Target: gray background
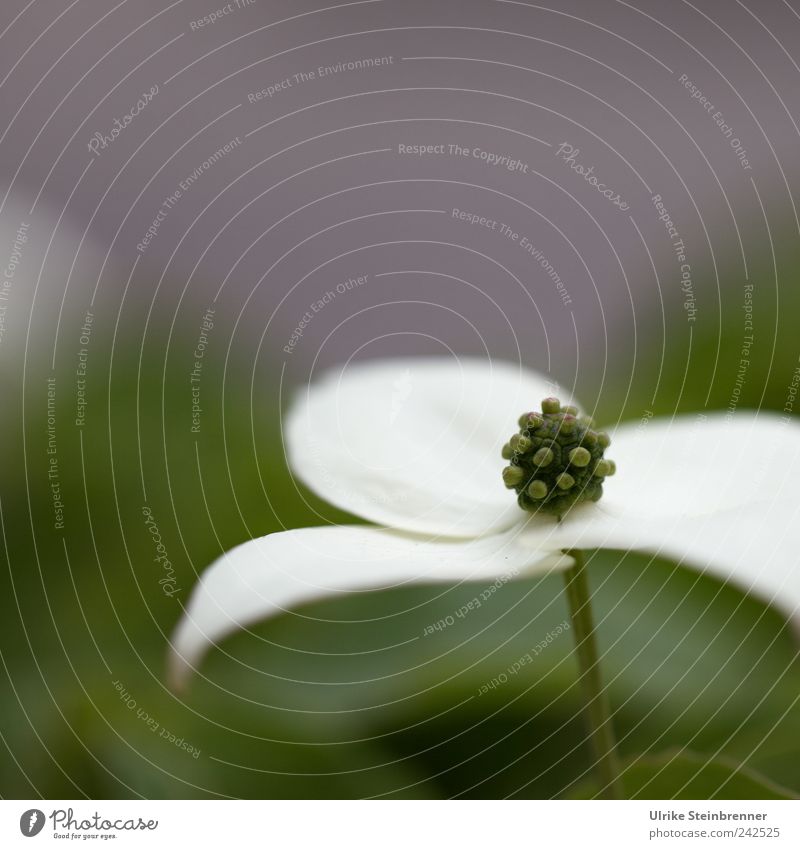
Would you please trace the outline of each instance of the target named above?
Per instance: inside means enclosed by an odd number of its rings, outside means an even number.
[[[552,9],[525,3],[471,2],[252,3],[194,31],[190,24],[216,8],[207,2],[77,2],[58,10],[40,3],[4,4],[3,101],[2,180],[9,193],[2,214],[7,234],[35,200],[27,269],[43,279],[50,289],[36,301],[30,345],[50,344],[55,333],[72,337],[96,289],[97,327],[134,328],[171,356],[165,335],[173,320],[189,334],[217,296],[214,344],[250,367],[261,357],[269,370],[287,365],[293,382],[303,380],[312,365],[383,353],[454,352],[518,358],[591,395],[613,369],[614,385],[625,387],[655,356],[686,357],[690,330],[716,331],[726,290],[738,305],[745,276],[755,273],[764,301],[776,298],[767,237],[795,238],[798,219],[788,191],[798,179],[794,46],[800,33],[797,11],[785,3],[659,3],[565,2]],[[452,220],[453,207],[502,221],[540,247],[570,293],[567,307],[538,263],[497,233]],[[219,147],[238,135],[243,143],[202,175],[171,212],[131,275],[138,244],[168,194]],[[251,105],[246,95],[301,71],[369,56],[393,56],[393,65],[314,79]],[[452,143],[509,155],[529,164],[529,174],[512,173],[471,158],[400,156],[401,143]],[[650,196],[661,194],[685,243],[692,270],[697,320],[687,323],[678,264]],[[309,306],[343,279],[368,274],[370,281],[316,313],[290,357],[281,350]],[[562,141],[580,149],[580,160],[631,204],[626,213],[612,205],[554,155]],[[746,148],[751,170],[744,170],[721,130],[678,80],[683,73],[702,89]],[[86,147],[94,132],[107,133],[153,84],[160,93],[97,158]],[[29,285],[14,292],[9,335],[23,345],[33,296]]]

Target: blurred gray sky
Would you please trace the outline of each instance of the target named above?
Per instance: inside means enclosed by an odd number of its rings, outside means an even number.
[[[562,2],[554,4],[396,0],[215,3],[138,0],[52,4],[6,0],[1,13],[3,255],[11,257],[20,222],[29,224],[29,242],[7,302],[8,338],[24,341],[33,309],[32,347],[74,346],[87,309],[108,332],[116,322],[140,335],[176,323],[189,337],[173,343],[188,362],[205,311],[215,310],[210,355],[264,362],[302,378],[311,365],[386,353],[489,353],[550,370],[562,381],[597,386],[610,364],[618,381],[627,381],[643,348],[661,346],[664,335],[684,345],[692,327],[717,323],[721,297],[739,300],[744,279],[755,272],[765,298],[775,294],[765,253],[769,235],[796,236],[797,134],[800,21],[796,2]],[[403,152],[414,145],[433,146],[427,154]]]

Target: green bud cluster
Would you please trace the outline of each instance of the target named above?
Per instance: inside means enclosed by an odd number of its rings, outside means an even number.
[[[519,420],[519,429],[502,448],[502,458],[510,462],[501,473],[506,487],[517,491],[519,507],[529,512],[540,512],[561,517],[576,504],[597,501],[602,497],[602,485],[605,478],[616,472],[614,461],[604,458],[604,450],[611,444],[608,434],[594,430],[592,419],[579,416],[577,408],[570,406],[562,406],[557,398],[547,398],[542,401],[541,412],[524,413]]]

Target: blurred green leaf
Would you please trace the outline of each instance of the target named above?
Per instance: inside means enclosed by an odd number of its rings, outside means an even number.
[[[799,798],[753,770],[730,761],[708,760],[697,754],[675,751],[633,762],[623,772],[623,782],[628,798],[659,799],[792,799]]]
[[[138,341],[118,348],[112,373],[103,373],[102,348],[93,364],[92,404],[82,443],[74,430],[60,430],[59,453],[69,515],[64,539],[53,533],[47,478],[38,466],[45,430],[39,385],[28,403],[29,459],[17,449],[21,420],[13,420],[0,448],[6,568],[0,569],[0,632],[2,636],[0,796],[319,797],[405,796],[556,797],[587,780],[591,766],[568,632],[501,686],[480,696],[481,687],[505,671],[567,617],[560,575],[508,583],[479,609],[440,632],[424,637],[425,627],[451,615],[481,591],[482,585],[428,587],[367,594],[312,604],[232,637],[210,654],[184,703],[165,691],[162,674],[167,640],[198,573],[225,549],[255,535],[347,518],[296,487],[284,463],[275,377],[266,373],[251,387],[230,373],[222,391],[223,368],[209,359],[208,406],[200,439],[189,434],[184,362],[161,362],[164,346],[155,327],[152,344],[143,352],[141,390],[137,396]],[[741,764],[800,794],[800,678],[795,641],[781,615],[735,588],[664,560],[622,552],[598,552],[589,566],[603,664],[623,756],[648,758],[671,747],[697,752],[701,761]],[[179,599],[165,598],[140,509],[146,500],[156,516],[182,589]],[[785,323],[766,398],[776,407],[796,357]],[[113,682],[120,679],[141,708],[174,737],[201,751],[198,757],[150,730],[144,720],[122,703]],[[670,410],[686,363],[666,358],[662,406]],[[702,408],[703,374],[691,369],[681,406]],[[630,415],[646,404],[654,382],[649,375],[628,398]],[[725,786],[749,799],[754,788],[737,780]],[[753,379],[741,404],[761,401]],[[728,389],[722,377],[713,397],[722,405]]]
[[[749,767],[728,759],[713,759],[690,751],[670,750],[651,757],[633,758],[623,765],[621,777],[626,799],[686,800],[737,799],[794,799],[799,798],[789,790],[778,785]],[[587,799],[596,797],[599,787],[593,777],[577,785],[566,795],[570,798]]]

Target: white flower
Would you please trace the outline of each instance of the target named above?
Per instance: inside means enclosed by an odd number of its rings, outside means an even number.
[[[791,524],[799,518],[797,489],[800,466],[800,425],[774,414],[739,411],[733,416],[716,413],[620,424],[610,436],[618,473],[606,481],[602,501],[573,508],[561,522],[523,512],[501,480],[501,450],[522,412],[534,408],[552,389],[544,377],[512,365],[466,358],[455,361],[435,359],[384,360],[352,365],[328,375],[299,394],[288,415],[285,434],[291,468],[308,487],[333,504],[382,526],[329,526],[291,530],[248,541],[227,553],[203,573],[174,636],[169,661],[169,681],[175,688],[184,684],[206,650],[233,631],[313,599],[418,582],[456,582],[539,572],[571,564],[562,550],[589,548],[637,549],[660,554],[739,584],[792,616],[800,609],[797,553]]]

